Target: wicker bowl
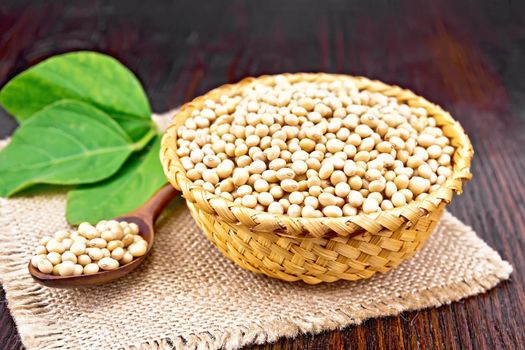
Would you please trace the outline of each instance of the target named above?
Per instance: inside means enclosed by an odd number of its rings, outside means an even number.
[[[454,192],[460,194],[464,180],[471,179],[470,166],[473,150],[469,139],[460,125],[446,111],[409,91],[365,78],[342,75],[297,73],[287,75],[290,81],[331,82],[335,80],[352,80],[359,89],[382,93],[410,106],[425,108],[436,121],[456,149],[453,158],[453,171],[451,177],[439,188],[421,200],[411,202],[407,205],[373,214],[360,214],[352,217],[330,218],[299,218],[273,214],[236,205],[231,201],[210,193],[195,184],[187,177],[176,153],[177,128],[183,125],[194,109],[202,107],[206,99],[218,100],[221,95],[233,95],[254,82],[274,85],[275,76],[262,76],[258,78],[247,78],[236,84],[221,86],[183,105],[173,119],[162,140],[161,159],[165,174],[174,187],[181,191],[197,224],[224,255],[245,269],[287,281],[303,281],[309,284],[324,282],[333,282],[341,279],[354,281],[371,277],[378,272],[387,272],[409,258],[422,247],[439,220],[445,207],[451,200]]]

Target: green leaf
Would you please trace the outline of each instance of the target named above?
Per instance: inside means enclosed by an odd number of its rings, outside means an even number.
[[[0,92],[0,102],[6,110],[22,123],[44,107],[61,99],[71,99],[85,102],[94,106],[108,114],[118,122],[134,142],[143,137],[153,125],[150,118],[151,110],[146,96],[140,83],[130,70],[112,57],[94,52],[75,52],[52,57],[23,72],[11,80]]]
[[[103,182],[82,187],[69,192],[68,196],[66,216],[69,223],[78,224],[85,221],[95,223],[103,219],[116,217],[136,209],[144,203],[161,187],[167,182],[159,159],[160,145],[160,135],[153,142],[148,151],[132,157],[125,164],[120,171],[111,178]]]
[[[68,185],[96,182],[107,178],[116,172],[134,150],[140,148],[142,144],[132,144],[119,125],[110,117],[103,112],[83,102],[65,100],[57,102],[43,109],[36,113],[16,130],[10,143],[0,154],[0,196],[9,196],[31,185],[39,183]]]

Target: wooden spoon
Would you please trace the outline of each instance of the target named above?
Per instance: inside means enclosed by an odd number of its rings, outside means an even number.
[[[68,276],[59,276],[42,273],[29,262],[29,271],[33,278],[39,283],[49,287],[70,288],[97,285],[113,281],[131,272],[142,263],[147,255],[150,251],[154,240],[154,222],[168,203],[175,197],[178,192],[169,184],[167,184],[142,206],[134,211],[116,219],[118,221],[134,222],[138,225],[140,234],[148,243],[147,251],[145,255],[135,259],[129,263],[121,266],[117,269],[108,271],[103,271],[90,275]]]

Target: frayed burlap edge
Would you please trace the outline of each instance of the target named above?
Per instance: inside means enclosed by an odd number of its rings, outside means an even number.
[[[477,238],[472,229],[465,226],[462,233],[473,238],[470,243],[475,244],[479,250],[494,267],[494,271],[487,275],[476,274],[473,278],[464,280],[459,283],[431,288],[412,293],[406,293],[393,296],[387,300],[379,300],[303,317],[280,317],[270,322],[251,327],[230,328],[195,334],[177,335],[163,339],[152,339],[146,343],[130,345],[129,349],[139,350],[168,349],[218,348],[235,349],[247,344],[272,342],[281,337],[294,337],[301,333],[318,333],[322,331],[338,329],[351,325],[357,325],[370,318],[398,315],[402,312],[416,310],[434,306],[439,306],[487,291],[502,281],[508,279],[512,271],[512,266],[501,258],[493,249]],[[11,240],[15,232],[0,231],[0,241],[13,253],[0,260],[0,274],[5,282],[7,300],[18,300],[15,307],[12,302],[8,306],[15,320],[23,343],[30,347],[42,349],[58,349],[67,342],[58,331],[57,322],[46,308],[47,304],[44,297],[45,289],[27,277],[27,265],[23,257],[25,253],[20,243]],[[6,199],[0,199],[0,227],[9,227],[8,222],[11,213]],[[447,213],[456,230],[465,225]],[[36,313],[44,317],[35,318]],[[49,320],[46,324],[43,320]]]

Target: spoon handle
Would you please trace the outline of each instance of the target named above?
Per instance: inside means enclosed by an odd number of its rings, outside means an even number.
[[[147,202],[137,209],[128,215],[136,216],[153,223],[161,213],[166,206],[178,193],[178,192],[172,185],[168,183],[155,193]]]

